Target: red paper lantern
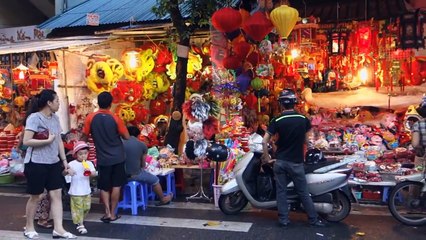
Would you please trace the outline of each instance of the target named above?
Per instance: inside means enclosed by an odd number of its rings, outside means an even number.
[[[150,107],[151,115],[155,116],[165,114],[166,110],[166,105],[164,101],[158,100],[152,100],[150,103]]]
[[[212,24],[218,31],[223,32],[231,32],[239,28],[240,28],[242,21],[242,17],[239,11],[234,9],[230,7],[228,7],[220,9],[213,13],[212,18]]]
[[[228,56],[223,59],[223,66],[227,69],[236,69],[241,66],[242,66],[242,60],[239,56],[235,55],[231,55],[233,56]]]
[[[273,28],[273,23],[269,20],[264,12],[259,11],[255,13],[250,17],[250,18],[245,21],[242,27],[245,33],[252,39],[256,41],[260,41],[264,39],[267,34],[270,33]]]
[[[252,93],[251,93],[244,98],[246,106],[250,109],[256,109],[257,107],[257,97]]]
[[[244,41],[236,43],[235,42],[233,49],[235,53],[235,54],[244,59],[245,59],[250,50],[251,50],[252,46],[252,45]]]
[[[260,55],[257,51],[254,51],[248,55],[246,60],[252,64],[252,66],[255,66],[259,63]]]

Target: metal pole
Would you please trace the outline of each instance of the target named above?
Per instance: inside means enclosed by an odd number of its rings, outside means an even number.
[[[65,50],[62,50],[63,57],[62,55],[63,61],[63,76],[64,80],[65,98],[66,109],[67,123],[67,130],[68,132],[71,128],[70,118],[69,105],[68,89],[67,78],[66,70],[65,57]]]

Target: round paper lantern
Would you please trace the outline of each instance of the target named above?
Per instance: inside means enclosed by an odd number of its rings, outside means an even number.
[[[270,18],[273,24],[282,38],[286,39],[294,27],[298,19],[299,15],[298,11],[294,8],[290,7],[286,5],[280,5],[282,6],[276,8],[272,10],[270,14]]]
[[[257,107],[257,97],[253,94],[255,93],[251,93],[244,98],[246,106],[250,109],[256,109]]]
[[[242,17],[239,11],[234,9],[230,7],[226,7],[220,9],[213,13],[212,18],[212,24],[218,31],[223,32],[231,32],[239,28],[240,28],[242,21]]]
[[[150,107],[151,115],[155,116],[165,114],[166,110],[166,105],[164,101],[158,100],[151,100],[150,103]]]
[[[256,51],[251,52],[249,55],[248,55],[246,60],[252,64],[252,66],[256,66],[259,62],[260,58],[260,54]]]
[[[247,55],[251,49],[252,47],[252,45],[244,41],[240,42],[233,44],[233,49],[236,55],[237,55],[244,59]]]
[[[250,18],[245,21],[242,27],[245,33],[252,39],[256,41],[260,41],[264,39],[267,34],[273,29],[273,25],[271,21],[267,18],[265,13],[260,11],[259,11],[255,13],[250,17]]]
[[[236,69],[242,65],[242,60],[239,56],[235,55],[231,55],[233,56],[228,56],[223,59],[223,66],[228,69]]]
[[[257,77],[251,81],[251,87],[255,90],[259,90],[263,87],[263,83],[262,79],[261,79]]]

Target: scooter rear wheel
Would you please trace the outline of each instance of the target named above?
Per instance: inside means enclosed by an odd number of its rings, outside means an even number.
[[[328,221],[331,222],[339,222],[346,218],[349,214],[351,210],[351,203],[349,199],[345,194],[340,191],[337,191],[333,192],[333,210],[331,213],[323,215],[322,217]]]
[[[238,213],[248,204],[248,200],[247,199],[241,191],[236,192],[225,195],[221,195],[218,202],[219,207],[223,213],[227,214],[228,215],[234,215]]]
[[[406,181],[399,183],[395,186],[390,194],[389,198],[388,206],[390,211],[395,218],[402,223],[411,226],[419,226],[426,225],[426,193],[422,192],[423,184],[419,182]]]

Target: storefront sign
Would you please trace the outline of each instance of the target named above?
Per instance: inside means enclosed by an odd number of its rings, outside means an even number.
[[[44,39],[45,35],[43,31],[39,29],[34,25],[34,26],[19,27],[13,28],[6,28],[0,29],[0,44],[5,44],[19,42],[24,41],[35,40]]]
[[[100,18],[99,14],[95,13],[87,13],[86,18],[86,25],[91,26],[99,26],[99,22]]]

